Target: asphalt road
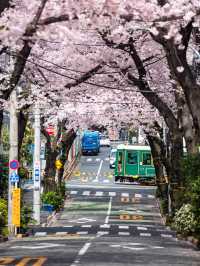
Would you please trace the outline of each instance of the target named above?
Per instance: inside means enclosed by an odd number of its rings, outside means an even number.
[[[75,170],[70,181],[66,183],[66,191],[67,199],[63,211],[56,216],[51,222],[48,227],[41,227],[34,231],[33,236],[22,240],[14,240],[0,245],[0,265],[35,266],[45,265],[56,266],[58,265],[63,266],[120,266],[125,265],[130,266],[135,265],[139,266],[148,265],[154,266],[181,265],[200,265],[200,253],[189,244],[185,242],[177,240],[175,232],[164,226],[162,220],[155,195],[155,187],[115,183],[113,181],[113,171],[109,169],[109,163],[108,159],[109,153],[109,148],[102,148],[101,153],[97,156],[86,156],[82,157],[79,164]]]

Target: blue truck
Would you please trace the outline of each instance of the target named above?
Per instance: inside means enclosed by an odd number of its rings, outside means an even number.
[[[99,153],[100,149],[100,136],[98,131],[86,131],[83,133],[82,140],[82,155],[87,154],[89,153],[98,155],[97,154]]]

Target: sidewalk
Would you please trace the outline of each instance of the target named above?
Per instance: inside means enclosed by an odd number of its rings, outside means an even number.
[[[23,190],[23,200],[24,206],[31,207],[32,210],[33,208],[33,182],[32,180],[28,180],[28,181],[24,183],[21,187]],[[45,211],[41,209],[40,215],[41,223],[42,224],[46,224],[48,220],[49,215],[51,215],[51,213],[47,211]]]

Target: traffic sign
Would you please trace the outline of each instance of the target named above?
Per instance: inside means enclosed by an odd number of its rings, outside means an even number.
[[[19,168],[19,164],[18,160],[12,160],[11,162],[10,160],[9,167],[13,170],[17,170]]]
[[[39,182],[40,180],[40,161],[36,161],[34,164],[34,181]]]
[[[16,227],[20,227],[20,198],[21,192],[20,188],[15,188],[17,189],[13,189],[12,194],[12,224],[16,226]]]
[[[48,126],[46,129],[47,133],[51,136],[54,136],[55,132],[55,130],[53,126]]]
[[[16,172],[12,172],[14,173],[11,173],[10,177],[10,181],[13,182],[19,182],[19,176]]]
[[[61,169],[63,165],[61,161],[60,160],[56,160],[55,165],[57,169]]]

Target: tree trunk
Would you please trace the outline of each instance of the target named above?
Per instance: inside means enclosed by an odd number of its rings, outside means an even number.
[[[183,157],[183,140],[182,135],[179,130],[175,131],[174,131],[171,136],[171,152],[170,156],[172,169],[171,182],[172,183],[176,183],[180,186],[182,183],[182,178],[181,161]]]
[[[59,159],[61,160],[63,167],[60,169],[59,169],[57,174],[58,180],[59,185],[61,185],[64,172],[64,166],[68,158],[69,151],[73,143],[75,138],[76,138],[76,134],[73,129],[72,129],[68,131],[67,134],[63,136],[62,144],[61,148],[62,150],[61,155]]]
[[[8,8],[10,5],[10,0],[1,0],[0,3],[0,15],[4,10],[4,9]]]
[[[1,109],[0,112],[0,143],[2,142],[1,138],[2,140],[2,135],[3,121],[3,109]]]
[[[42,125],[41,131],[44,136],[45,136],[46,140],[46,144],[45,148],[46,154],[46,164],[44,172],[43,179],[44,190],[45,192],[56,189],[55,182],[55,177],[56,171],[55,162],[58,155],[58,151],[52,147],[51,138],[48,134],[44,127]]]
[[[163,182],[164,182],[164,174],[163,167],[164,167],[161,157],[162,152],[164,155],[164,151],[162,149],[161,142],[160,138],[158,141],[158,137],[150,135],[147,135],[147,137],[149,144],[151,148],[151,151],[156,174],[156,184],[158,185]]]
[[[22,112],[24,111],[20,111],[18,115],[18,147],[19,161],[20,159],[20,151],[22,146],[23,140],[25,133],[26,128],[28,120],[28,115],[26,115]]]

